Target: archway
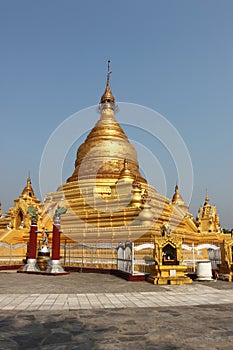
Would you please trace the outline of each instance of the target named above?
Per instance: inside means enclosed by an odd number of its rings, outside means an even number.
[[[21,225],[24,220],[24,215],[22,210],[20,209],[17,214],[16,219],[16,229],[19,229]]]
[[[169,243],[165,245],[162,250],[163,262],[164,265],[177,265],[177,250]]]

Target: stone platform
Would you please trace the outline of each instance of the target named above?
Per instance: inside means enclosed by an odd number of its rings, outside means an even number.
[[[224,281],[198,282],[187,285],[154,285],[144,282],[128,282],[113,275],[74,273],[59,277],[38,275],[18,274],[13,271],[0,271],[0,350],[21,349],[48,349],[52,350],[75,349],[104,349],[108,350],[119,349],[156,349],[160,350],[185,349],[219,349],[228,350],[232,349],[233,335],[233,284]]]

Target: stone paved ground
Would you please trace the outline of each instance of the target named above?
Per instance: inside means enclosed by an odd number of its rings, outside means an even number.
[[[221,281],[200,283],[196,282],[191,285],[175,286],[155,286],[145,282],[127,282],[114,276],[106,275],[73,273],[67,276],[58,276],[54,277],[0,272],[0,350],[23,349],[47,349],[51,350],[76,349],[84,350],[89,349],[103,350],[128,349],[139,350],[150,349],[166,350],[179,349],[191,350],[202,349],[214,349],[229,350],[233,348],[233,284]]]

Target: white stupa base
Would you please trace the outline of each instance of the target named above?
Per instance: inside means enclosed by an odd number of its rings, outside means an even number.
[[[26,265],[23,266],[22,271],[29,271],[36,272],[41,271],[37,264],[37,259],[27,259],[27,261]]]
[[[60,264],[60,260],[51,260],[46,271],[48,273],[52,273],[57,274],[62,273],[64,274],[65,272],[63,268]]]
[[[211,262],[209,261],[199,261],[201,262],[197,262],[197,280],[200,281],[209,281],[213,280],[212,275],[212,271]]]

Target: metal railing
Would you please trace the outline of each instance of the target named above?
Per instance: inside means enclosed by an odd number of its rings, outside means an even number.
[[[154,261],[152,256],[153,246],[152,244],[143,244],[139,246],[134,246],[132,242],[120,243],[116,246],[103,242],[89,245],[82,243],[72,245],[64,243],[60,245],[61,264],[65,266],[95,267],[110,268],[119,268],[126,271],[134,272],[134,265],[153,265]],[[206,249],[208,254],[206,258],[211,261],[212,270],[215,270],[221,262],[221,257],[220,246],[215,244],[216,245],[205,244],[207,245],[196,246],[183,246],[186,255],[183,264],[187,266],[189,272],[195,272],[196,270],[197,262],[202,261],[199,252],[204,248]],[[21,264],[25,261],[27,252],[27,244],[23,244],[19,243],[14,245],[0,242],[0,265],[10,265]],[[150,249],[151,251],[149,257],[142,259],[141,256],[136,257],[134,252],[144,251],[144,249]]]
[[[13,245],[14,244],[9,244],[2,242],[0,242],[0,265],[9,265],[22,264],[24,259],[25,259],[27,250],[27,245],[25,244],[21,244],[21,243]]]
[[[61,244],[60,254],[61,256],[61,263],[65,266],[93,267],[103,267],[103,268],[107,267],[112,268],[116,266],[116,247],[111,245],[107,243],[101,243],[90,245],[80,243],[75,245]]]

